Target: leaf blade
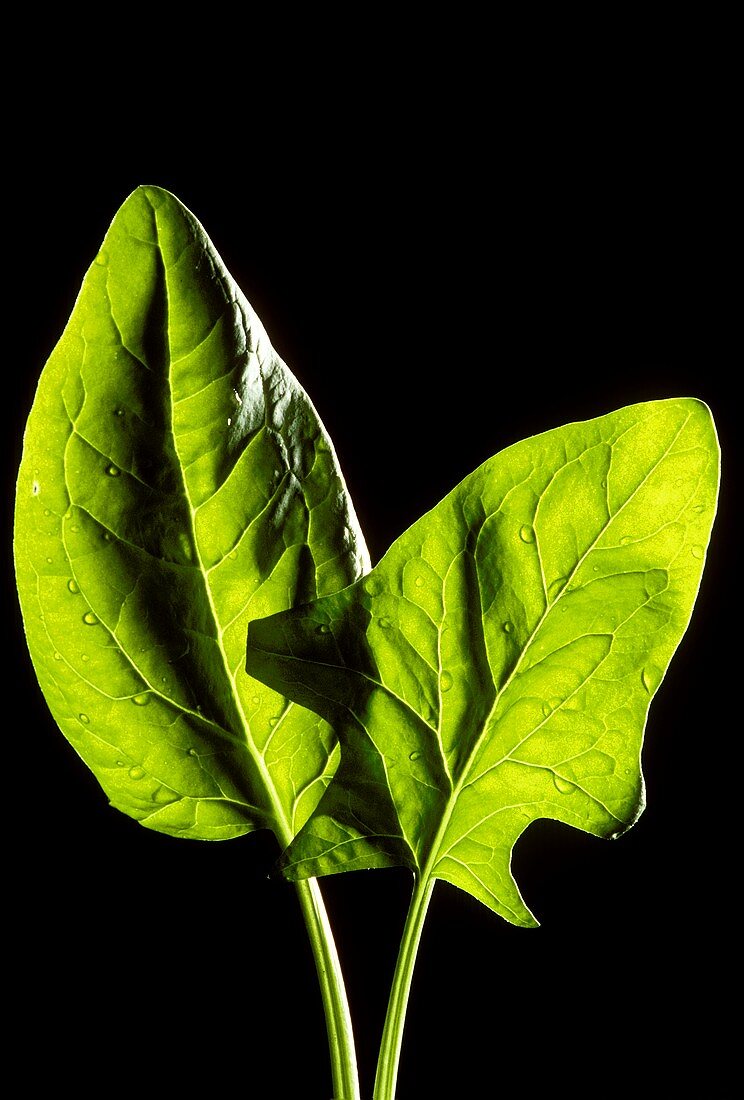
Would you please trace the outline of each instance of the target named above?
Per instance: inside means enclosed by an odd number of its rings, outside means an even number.
[[[601,836],[617,835],[632,825],[644,806],[640,756],[648,706],[687,627],[698,590],[717,499],[718,447],[710,411],[692,398],[641,404],[524,440],[489,460],[397,540],[375,569],[344,592],[249,626],[248,668],[336,723],[342,745],[341,766],[312,818],[282,860],[288,877],[328,873],[343,866],[350,852],[352,865],[404,863],[421,875],[443,878],[469,891],[514,924],[535,924],[510,873],[511,850],[520,833],[538,817],[552,817]],[[357,772],[373,759],[378,773],[375,788],[365,791]],[[321,644],[308,625],[327,625]]]
[[[17,580],[29,647],[43,692],[61,729],[96,775],[114,806],[152,828],[202,839],[221,839],[267,826],[291,836],[308,815],[333,771],[333,738],[324,722],[244,675],[243,655],[246,618],[346,584],[366,567],[366,550],[331,444],[307,396],[274,351],[265,332],[195,217],[173,196],[159,188],[141,187],[121,206],[85,279],[68,325],[42,374],[26,431],[17,487],[14,544]]]

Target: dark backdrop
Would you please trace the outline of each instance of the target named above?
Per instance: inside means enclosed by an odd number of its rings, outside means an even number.
[[[735,588],[733,512],[741,342],[733,339],[735,298],[729,263],[736,246],[726,75],[713,65],[702,83],[684,69],[654,79],[654,65],[643,95],[628,98],[635,79],[622,69],[601,88],[565,77],[529,101],[525,84],[505,100],[486,78],[471,98],[407,90],[402,100],[365,96],[349,111],[342,83],[309,104],[301,92],[279,110],[265,91],[243,110],[206,108],[192,117],[170,99],[122,106],[103,128],[88,98],[30,109],[20,121],[6,216],[12,355],[6,362],[7,523],[25,421],[39,373],[67,319],[82,277],[119,205],[140,182],[172,190],[199,218],[283,356],[311,396],[332,436],[375,561],[396,536],[484,459],[527,435],[647,399],[693,394],[708,402],[719,426],[724,466],[722,505],[693,623],[651,708],[644,759],[649,806],[637,826],[617,843],[602,842],[551,823],[535,824],[516,845],[515,874],[542,928],[530,932],[509,927],[467,895],[437,885],[416,971],[400,1079],[400,1099],[504,1096],[503,1065],[520,1096],[541,1097],[558,1085],[580,1097],[657,1085],[660,1093],[727,1098],[734,1068],[728,990],[737,956],[734,844],[740,727],[739,688],[722,674]],[[291,889],[265,880],[274,852],[260,837],[210,845],[159,837],[115,812],[53,724],[39,692],[25,649],[8,556],[7,738],[11,748],[6,784],[19,801],[6,830],[8,863],[15,868],[6,906],[16,922],[5,953],[22,961],[15,1020],[56,1063],[59,1078],[105,1096],[109,1087],[181,1090],[200,1081],[247,1096],[330,1098],[322,1017],[312,963]],[[410,883],[405,871],[339,875],[323,884],[348,978],[366,1100]]]

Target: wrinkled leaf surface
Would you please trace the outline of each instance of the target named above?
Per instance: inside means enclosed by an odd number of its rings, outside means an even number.
[[[114,806],[159,832],[216,840],[268,825],[286,842],[312,811],[334,768],[332,733],[324,722],[244,673],[246,622],[348,585],[365,568],[366,550],[329,440],[308,398],[272,348],[261,324],[193,215],[165,190],[141,186],[123,203],[84,282],[72,316],[41,377],[26,431],[16,499],[15,552],[17,579],[28,644],[42,690],[63,733],[95,774]]]
[[[317,809],[285,855],[282,866],[290,879],[370,866],[404,865],[462,887],[514,924],[535,924],[510,872],[511,851],[519,835],[537,818],[553,818],[601,837],[615,837],[633,825],[644,806],[640,754],[649,704],[688,625],[703,567],[716,505],[719,449],[709,410],[693,398],[638,404],[588,422],[571,424],[522,441],[490,459],[399,538],[371,573],[342,592],[249,625],[247,669],[334,723],[342,741],[341,765]]]

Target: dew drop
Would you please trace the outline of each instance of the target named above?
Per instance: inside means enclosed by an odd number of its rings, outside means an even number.
[[[151,692],[143,692],[137,694],[132,697],[133,704],[141,707],[149,705],[151,698]]]
[[[105,250],[101,250],[97,255],[95,259],[95,263],[99,266],[106,266],[108,262],[108,256]]]
[[[38,480],[34,480],[32,484],[32,494],[35,496],[40,493],[40,484]]]
[[[114,412],[115,416],[120,418],[124,416],[124,410],[122,407],[118,407]]]
[[[194,748],[192,747],[188,749],[188,755],[192,757],[197,757],[198,755],[198,751]]]
[[[97,625],[100,621],[97,615],[92,611],[87,611],[83,616],[83,622],[87,625]]]
[[[139,765],[135,765],[130,768],[128,773],[130,778],[134,780],[140,780],[145,777],[146,773],[145,769]]]
[[[72,533],[78,533],[80,529],[78,524],[71,524],[70,529]]]
[[[651,678],[647,670],[643,669],[641,677],[643,686],[645,690],[649,693],[652,691],[653,683]]]
[[[421,758],[421,754],[419,751],[414,751],[409,754],[409,760],[414,762]]]
[[[107,542],[111,542],[113,538],[113,536],[111,532],[107,531],[105,531],[103,535],[103,540]]]
[[[633,540],[632,536],[628,535],[624,535],[626,536],[621,537],[619,541],[620,545],[626,545],[630,544]]]
[[[106,472],[108,476],[112,477],[116,477],[120,476],[121,471],[115,464],[111,463],[106,468]]]
[[[453,676],[448,670],[444,670],[441,674],[440,679],[440,687],[443,692],[449,691],[453,685]]]
[[[229,417],[227,419],[227,426],[230,427],[232,423],[232,419],[233,418]]]
[[[279,718],[275,716],[272,716],[269,720],[269,725],[272,727],[276,726],[279,720]]]
[[[49,564],[53,563],[52,562],[52,558],[49,556],[46,557],[46,562]]]
[[[519,535],[521,540],[526,543],[532,543],[535,539],[534,529],[529,525],[525,524],[520,528]]]
[[[601,487],[604,489],[608,488],[607,487],[607,480],[608,479],[604,478],[601,481]]]
[[[595,564],[593,567],[593,571],[595,572],[599,572],[600,566]]]
[[[316,634],[323,635],[330,633],[330,627],[326,624],[320,624],[316,629]]]
[[[696,514],[700,514],[705,510],[705,506],[703,504],[699,504],[695,506],[693,510]]]
[[[566,577],[559,577],[552,582],[549,587],[548,596],[551,601],[556,599],[563,589],[566,583]]]
[[[86,652],[81,655],[81,660],[85,663],[89,662],[89,656]]]
[[[554,773],[553,778],[554,785],[560,794],[567,794],[575,790],[575,785]]]
[[[166,805],[176,800],[177,796],[172,789],[163,785],[159,785],[152,794],[151,798],[153,802],[159,805]]]
[[[704,553],[704,548],[700,545],[693,545],[691,549],[691,553],[693,557],[699,560],[703,559]]]
[[[545,717],[547,717],[552,713],[552,709],[548,702],[543,702],[542,707],[542,712]]]
[[[514,628],[512,623],[509,621],[503,622],[503,631],[508,634],[512,633]]]
[[[90,719],[88,715],[84,713],[80,713],[78,716],[79,720],[82,724],[87,725],[90,723]]]
[[[125,761],[121,760],[117,760],[116,762],[116,766],[119,767],[124,767],[125,765]]]
[[[416,587],[423,587],[424,583],[423,577],[419,576],[417,576],[414,582]]]
[[[51,510],[47,508],[45,508],[44,511],[44,515],[47,516],[51,515]]]
[[[62,654],[57,651],[55,651],[53,656],[55,661],[60,661],[62,658]]]
[[[382,616],[378,619],[378,623],[381,628],[386,629],[391,626],[391,621],[387,616]]]
[[[252,705],[257,707],[260,703],[260,698],[258,695],[254,695],[251,700]]]

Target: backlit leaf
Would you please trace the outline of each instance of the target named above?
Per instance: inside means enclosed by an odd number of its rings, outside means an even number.
[[[220,840],[267,825],[286,843],[312,811],[335,767],[332,732],[318,717],[246,675],[243,668],[247,621],[336,590],[352,581],[366,566],[366,550],[329,440],[308,398],[269,343],[266,333],[195,217],[165,190],[141,186],[122,204],[85,278],[73,314],[41,377],[26,431],[16,499],[15,550],[17,581],[29,648],[42,690],[64,735],[93,771],[114,806],[154,829],[180,836]]]
[[[701,577],[718,495],[718,444],[708,408],[692,398],[633,405],[591,421],[571,424],[522,441],[486,462],[400,537],[370,574],[341,592],[249,625],[247,670],[334,723],[342,744],[340,767],[314,814],[284,856],[283,868],[290,879],[374,866],[407,865],[422,877],[444,879],[468,891],[514,924],[535,924],[510,872],[511,850],[519,835],[537,818],[553,818],[601,837],[616,837],[635,823],[645,803],[639,757],[649,704],[687,627]]]

